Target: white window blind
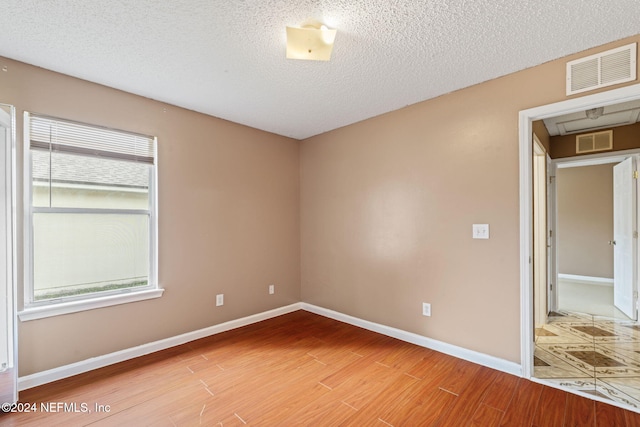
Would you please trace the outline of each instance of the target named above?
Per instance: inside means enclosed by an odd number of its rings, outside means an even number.
[[[155,157],[154,152],[155,146],[153,137],[106,128],[86,125],[80,123],[39,115],[31,114],[29,123],[30,133],[30,147],[34,149],[47,150],[124,160],[153,164]]]

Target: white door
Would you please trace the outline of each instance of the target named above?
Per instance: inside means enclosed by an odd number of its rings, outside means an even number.
[[[614,166],[614,234],[613,238],[614,252],[614,305],[631,319],[636,320],[637,316],[636,310],[634,278],[635,264],[634,230],[635,226],[635,181],[633,177],[634,169],[634,158],[629,158]]]

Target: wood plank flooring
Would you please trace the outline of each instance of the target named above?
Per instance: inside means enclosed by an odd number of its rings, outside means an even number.
[[[640,415],[568,393],[310,313],[299,311],[252,325],[21,392],[21,403],[35,404],[33,412],[0,414],[0,426],[120,426],[124,425],[175,426],[379,426],[537,426],[640,426]]]

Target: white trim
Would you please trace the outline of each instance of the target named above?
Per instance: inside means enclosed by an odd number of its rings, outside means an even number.
[[[478,352],[460,347],[413,333],[354,317],[321,307],[306,303],[301,303],[302,309],[316,314],[356,326],[391,337],[410,343],[437,351],[448,355],[514,375],[521,376],[521,367],[516,363]]]
[[[531,236],[532,216],[531,207],[532,185],[531,176],[532,146],[532,121],[585,110],[591,108],[616,104],[640,99],[640,84],[636,84],[617,89],[520,111],[519,116],[519,173],[520,217],[520,272],[521,294],[521,361],[524,378],[531,378],[533,362],[533,355],[532,346],[533,342],[532,295],[532,286],[530,258],[532,254]]]
[[[7,104],[0,104],[0,128],[6,137],[0,148],[4,152],[3,165],[5,180],[5,186],[2,190],[4,199],[3,208],[6,216],[4,225],[0,223],[0,227],[5,227],[6,235],[5,253],[7,262],[5,274],[6,286],[6,299],[4,309],[7,322],[6,337],[7,341],[6,356],[6,370],[3,376],[6,383],[3,393],[9,399],[9,390],[12,404],[18,400],[17,380],[18,376],[18,341],[17,296],[18,292],[17,285],[17,246],[16,185],[17,180],[16,169],[16,136],[15,107]],[[11,384],[9,387],[9,376]]]
[[[300,302],[278,308],[180,335],[96,357],[18,378],[18,386],[20,391],[59,380],[169,348],[199,339],[245,326],[299,310],[304,310],[407,342],[430,349],[510,374],[521,376],[521,367],[516,363],[453,345],[409,332],[354,317],[310,304]]]
[[[20,391],[45,384],[107,366],[169,348],[202,338],[248,325],[302,309],[299,302],[290,305],[238,319],[180,335],[100,356],[44,371],[18,378],[18,386]]]
[[[158,168],[159,166],[157,144],[157,137],[153,136],[153,140],[154,164],[150,171],[149,190],[149,209],[151,213],[149,217],[149,253],[150,259],[149,282],[157,288],[161,288],[158,272],[159,240],[158,215],[159,215],[158,192]]]
[[[85,298],[80,300],[36,306],[28,306],[17,314],[22,322],[83,311],[146,300],[162,297],[164,289],[149,289],[147,290],[126,292],[113,295],[90,298]]]
[[[535,143],[533,146],[534,150],[534,154],[540,156],[544,156],[548,155],[544,147],[536,134],[534,132],[533,136],[533,140]]]
[[[630,149],[613,152],[602,153],[591,155],[578,156],[572,157],[553,159],[552,161],[556,166],[559,169],[588,166],[592,166],[605,164],[618,163],[623,161],[630,156],[636,155],[640,154],[640,149]]]
[[[158,171],[157,138],[145,135],[41,115],[34,115],[26,111],[24,113],[23,134],[23,243],[24,260],[23,265],[23,309],[19,314],[21,320],[26,321],[87,310],[160,297],[164,291],[158,282],[158,189],[157,183]],[[150,165],[148,194],[149,198],[148,209],[114,209],[35,207],[32,202],[33,190],[31,152],[31,121],[37,118],[64,122],[147,138],[151,140],[154,162]],[[148,285],[142,290],[123,291],[106,296],[92,295],[38,302],[34,300],[33,268],[34,262],[33,245],[33,217],[35,213],[115,214],[144,215],[148,217],[149,237],[149,270]]]
[[[22,182],[23,186],[22,192],[23,196],[23,219],[22,223],[23,239],[22,241],[23,245],[23,281],[22,285],[23,297],[23,306],[31,302],[33,294],[33,285],[31,265],[31,261],[33,258],[33,243],[31,222],[32,192],[30,186],[32,182],[31,177],[31,165],[30,142],[28,137],[30,126],[30,115],[26,110],[23,114],[23,158],[22,162],[23,178]]]
[[[613,278],[577,275],[569,274],[559,273],[557,278],[563,280],[577,283],[593,285],[606,286],[613,286],[614,282]]]
[[[521,290],[520,297],[521,321],[521,359],[522,375],[526,378],[530,378],[533,361],[532,343],[530,330],[534,327],[533,322],[533,270],[531,266],[533,252],[532,241],[532,226],[533,222],[532,207],[532,169],[533,155],[532,132],[533,132],[531,119],[520,112],[519,116],[520,144],[519,150],[520,192],[520,273]]]
[[[551,311],[557,311],[558,300],[557,273],[557,225],[556,186],[557,168],[555,162],[554,164],[547,152],[547,180],[546,184],[547,196],[547,230],[549,238],[549,249],[547,261],[549,293],[549,302],[548,309]]]

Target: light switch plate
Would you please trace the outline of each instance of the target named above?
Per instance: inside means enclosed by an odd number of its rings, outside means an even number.
[[[473,224],[473,239],[489,239],[489,224]]]

